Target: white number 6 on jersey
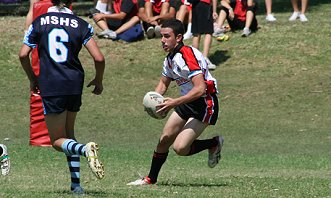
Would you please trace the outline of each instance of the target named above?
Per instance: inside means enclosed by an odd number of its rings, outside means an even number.
[[[48,42],[50,56],[54,61],[59,63],[64,62],[67,60],[68,53],[68,49],[67,48],[64,44],[64,42],[68,42],[69,41],[69,37],[65,30],[61,29],[54,29],[49,33],[48,38]]]

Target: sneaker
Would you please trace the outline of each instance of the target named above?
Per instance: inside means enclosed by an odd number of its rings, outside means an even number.
[[[161,26],[155,26],[154,30],[155,36],[155,37],[160,38],[162,37],[161,32],[160,34],[161,28]]]
[[[219,162],[219,161],[221,158],[221,152],[224,141],[223,137],[221,136],[216,136],[213,138],[216,138],[218,142],[218,145],[211,149],[209,149],[208,164],[208,165],[210,168],[214,168]]]
[[[300,21],[303,22],[307,22],[308,20],[306,16],[304,15],[306,14],[300,14]]]
[[[215,28],[213,35],[214,37],[218,37],[224,35],[224,34],[226,30],[225,28]]]
[[[207,61],[207,65],[209,70],[213,70],[216,69],[216,65],[212,63],[209,59],[210,58],[205,57],[206,61]]]
[[[80,186],[78,186],[74,188],[75,189],[71,191],[73,194],[78,195],[84,195],[84,191],[82,187]]]
[[[152,39],[154,37],[155,33],[154,27],[152,26],[150,26],[146,31],[146,35],[148,39]]]
[[[189,39],[193,37],[193,34],[190,32],[186,32],[183,36],[183,40],[185,40]]]
[[[242,32],[242,36],[241,34],[242,37],[247,37],[251,34],[251,30],[249,28],[245,27]]]
[[[105,175],[104,168],[103,164],[99,161],[98,156],[98,152],[99,148],[97,144],[93,142],[90,142],[86,144],[86,157],[88,161],[88,164],[91,170],[98,179],[102,179],[104,176]]]
[[[7,147],[5,145],[1,144],[0,143],[0,147],[2,147],[3,151],[0,157],[0,161],[1,171],[2,175],[5,176],[9,174],[10,170],[10,159],[8,153]]]
[[[266,17],[266,21],[269,22],[273,22],[277,20],[273,15],[274,14],[268,14]]]
[[[294,21],[300,16],[300,12],[293,12],[290,18],[289,17],[289,21]]]
[[[139,179],[135,181],[128,183],[127,184],[127,185],[134,186],[149,185],[151,185],[152,184],[149,177],[147,175],[145,178]]]
[[[99,33],[97,33],[97,36],[100,38],[115,39],[117,38],[117,36],[116,32],[108,29],[105,30]]]

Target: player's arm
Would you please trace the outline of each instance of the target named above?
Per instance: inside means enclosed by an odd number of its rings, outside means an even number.
[[[195,100],[205,95],[207,87],[205,81],[203,77],[203,74],[200,74],[193,76],[191,79],[193,86],[193,87],[187,94],[175,99],[176,106],[182,104],[190,102]]]
[[[155,91],[161,94],[162,95],[164,95],[166,92],[171,82],[171,79],[167,77],[163,76],[160,79],[160,80],[157,86],[156,85]]]
[[[24,44],[23,44],[21,49],[19,53],[19,58],[22,66],[30,82],[30,90],[37,94],[38,91],[38,87],[37,78],[34,72],[33,72],[29,56],[32,50],[32,48]]]
[[[161,108],[156,112],[160,112],[164,111],[166,112],[168,111],[172,108],[181,104],[187,103],[195,100],[201,97],[205,94],[206,90],[206,85],[203,76],[203,74],[199,74],[195,76],[191,78],[191,80],[194,86],[193,87],[187,94],[177,98],[165,98],[163,103],[159,105],[157,105]]]
[[[94,39],[92,37],[86,44],[85,46],[88,51],[92,57],[94,61],[96,71],[95,78],[86,86],[89,87],[92,85],[96,86],[95,87],[93,91],[91,92],[97,95],[101,94],[103,90],[103,78],[105,66],[105,61],[104,57],[96,43]]]

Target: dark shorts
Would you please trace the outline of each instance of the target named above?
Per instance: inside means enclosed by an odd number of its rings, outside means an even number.
[[[124,20],[107,20],[107,24],[109,29],[115,31],[122,26],[125,22]]]
[[[52,114],[59,114],[65,111],[66,110],[72,112],[78,112],[80,109],[81,104],[82,106],[81,95],[67,95],[65,96],[56,96],[42,97],[42,101],[45,115]]]
[[[214,31],[213,26],[212,7],[211,5],[201,1],[198,3],[193,5],[192,10],[192,31],[193,35],[202,34],[212,34]]]
[[[196,100],[189,103],[183,104],[175,107],[175,111],[182,119],[187,120],[192,117],[210,125],[215,125],[218,118],[219,107],[217,95],[215,94],[211,94],[204,98],[202,97]]]

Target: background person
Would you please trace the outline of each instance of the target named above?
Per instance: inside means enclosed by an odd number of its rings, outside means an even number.
[[[155,36],[157,37],[161,37],[160,31],[162,22],[164,20],[172,18],[175,18],[176,12],[175,5],[175,1],[173,0],[139,0],[138,3],[139,10],[138,11],[138,15],[143,24],[143,27],[148,39],[154,38]]]
[[[273,22],[277,20],[272,13],[272,0],[265,0],[266,12],[266,21],[271,22]]]
[[[72,14],[71,10],[64,6],[70,5],[71,0],[66,1],[62,0],[51,0],[54,6],[49,8],[47,13],[40,16],[33,21],[25,35],[22,47],[19,54],[21,64],[30,82],[30,90],[35,93],[40,92],[42,99],[44,110],[45,119],[53,148],[66,154],[71,177],[71,191],[76,194],[83,194],[84,191],[80,184],[80,156],[86,157],[89,165],[96,177],[100,179],[104,177],[104,171],[102,163],[98,160],[98,145],[91,141],[85,145],[77,142],[74,133],[74,129],[77,112],[80,110],[82,92],[84,80],[84,71],[78,57],[79,52],[83,44],[92,57],[94,61],[96,72],[95,77],[87,86],[94,86],[93,94],[102,94],[103,88],[103,76],[105,64],[104,58],[92,36],[93,32],[92,26],[82,19]],[[40,75],[37,77],[32,70],[29,56],[33,48],[37,47],[40,61]]]
[[[301,0],[301,10],[300,12],[298,1],[300,0],[291,0],[291,3],[293,8],[293,12],[290,18],[289,17],[289,21],[294,21],[298,18],[299,18],[301,22],[307,22],[308,20],[306,16],[305,15],[306,10],[308,5],[308,0]]]
[[[181,156],[190,156],[208,149],[209,155],[208,165],[211,169],[217,165],[221,157],[221,150],[223,143],[223,138],[220,136],[216,136],[210,139],[198,140],[198,138],[208,125],[215,125],[218,117],[218,103],[216,81],[211,75],[208,70],[207,63],[202,53],[195,48],[184,45],[183,41],[184,27],[180,20],[175,19],[171,19],[163,22],[161,30],[162,38],[161,39],[163,50],[169,53],[164,61],[162,76],[155,90],[162,95],[165,94],[171,82],[175,80],[180,89],[181,96],[177,98],[165,98],[164,103],[160,104],[158,112],[167,112],[174,108],[173,112],[168,119],[163,129],[161,136],[154,152],[149,174],[144,178],[129,183],[126,185],[142,185],[155,184],[162,166],[167,158],[170,146],[173,145],[174,152]]]
[[[97,34],[98,38],[103,38],[116,39],[118,34],[120,34],[129,29],[135,25],[140,22],[139,18],[137,15],[138,10],[137,3],[135,0],[113,0],[113,3],[114,13],[109,14],[101,13],[97,13],[93,15],[93,18],[96,23],[102,30],[103,31]]]
[[[257,7],[255,0],[222,0],[221,3],[221,8],[219,16],[217,20],[217,26],[216,30],[214,34],[216,37],[223,34],[225,30],[223,27],[226,18],[232,31],[238,30],[242,29],[242,37],[246,37],[250,35],[252,31],[256,31],[258,29],[258,25],[256,17],[256,13]]]

